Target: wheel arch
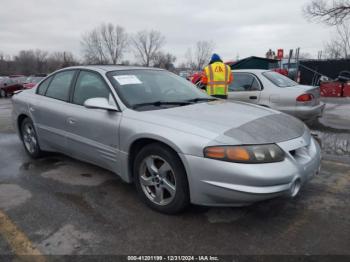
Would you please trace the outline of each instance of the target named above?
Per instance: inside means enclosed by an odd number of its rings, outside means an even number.
[[[181,158],[179,155],[180,150],[175,146],[170,143],[167,142],[157,138],[143,137],[137,139],[132,142],[129,148],[129,151],[127,165],[129,177],[129,181],[133,182],[134,177],[133,170],[133,164],[137,154],[141,149],[150,144],[154,143],[158,143],[166,147],[177,155],[179,159],[183,165],[186,172],[186,167]]]

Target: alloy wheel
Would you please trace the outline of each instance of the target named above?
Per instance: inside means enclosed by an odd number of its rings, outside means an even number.
[[[173,169],[168,162],[159,156],[152,155],[145,158],[142,162],[140,167],[139,176],[141,187],[145,195],[154,203],[158,205],[164,206],[169,204],[174,199],[176,192],[176,181]]]
[[[23,125],[23,129],[22,132],[24,144],[29,153],[33,154],[36,152],[37,148],[37,141],[35,133],[33,126],[29,123],[27,123]]]

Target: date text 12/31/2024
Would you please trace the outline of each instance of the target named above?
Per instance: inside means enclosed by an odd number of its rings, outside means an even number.
[[[219,261],[219,257],[215,256],[209,256],[205,255],[201,256],[181,256],[171,255],[169,256],[128,256],[127,259],[129,261]]]

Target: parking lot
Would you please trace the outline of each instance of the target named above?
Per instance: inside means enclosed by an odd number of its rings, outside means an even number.
[[[144,206],[139,200],[133,186],[124,183],[115,175],[105,170],[61,155],[53,154],[39,160],[31,160],[26,154],[20,141],[14,131],[11,122],[11,99],[0,99],[0,254],[7,254],[115,254],[237,254],[330,255],[350,255],[350,164],[349,157],[350,141],[349,99],[329,100],[324,117],[311,127],[323,141],[324,153],[321,173],[302,189],[301,193],[294,199],[276,199],[241,208],[208,208],[193,206],[182,215],[168,216],[157,213]]]

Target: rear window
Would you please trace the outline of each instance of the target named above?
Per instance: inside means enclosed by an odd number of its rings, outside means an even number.
[[[270,71],[266,72],[264,72],[263,75],[266,78],[275,85],[282,88],[285,87],[290,87],[298,85],[297,83],[285,76],[276,72]]]

